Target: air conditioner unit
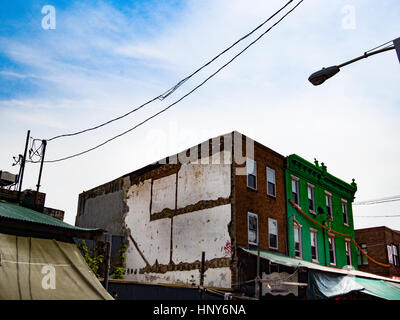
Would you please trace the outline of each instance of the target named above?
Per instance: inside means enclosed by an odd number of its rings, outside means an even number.
[[[18,181],[18,175],[10,174],[12,173],[5,171],[1,171],[0,169],[0,186],[6,186],[14,184]]]

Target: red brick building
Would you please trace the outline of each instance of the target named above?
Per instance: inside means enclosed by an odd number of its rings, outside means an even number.
[[[383,276],[400,279],[399,247],[400,243],[400,231],[393,230],[385,226],[374,227],[355,230],[355,235],[356,241],[367,254],[376,260],[391,266],[389,267],[384,267],[368,261],[369,260],[360,253],[359,252],[358,261],[359,270],[372,273]]]

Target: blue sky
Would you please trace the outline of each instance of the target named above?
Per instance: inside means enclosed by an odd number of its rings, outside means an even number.
[[[354,177],[359,186],[356,201],[366,200],[400,194],[399,156],[400,66],[394,51],[381,54],[344,68],[340,73],[320,87],[313,87],[307,80],[309,75],[322,67],[337,64],[360,55],[372,48],[400,36],[400,3],[396,0],[340,0],[332,1],[306,0],[297,10],[205,86],[164,114],[131,133],[83,157],[44,166],[42,190],[47,193],[47,205],[65,210],[67,222],[74,223],[79,193],[212,137],[234,130],[244,133],[284,155],[296,153],[311,161],[315,158],[326,163],[330,172],[348,182]],[[3,148],[0,157],[0,168],[13,172],[12,157],[22,152],[27,129],[36,138],[44,138],[85,128],[119,115],[163,92],[260,23],[286,2],[281,0],[265,1],[220,0],[188,1],[105,1],[2,1],[0,5],[0,113]],[[47,159],[53,159],[81,151],[125,130],[190,90],[247,44],[253,37],[189,81],[170,97],[108,127],[79,137],[55,141],[48,146]],[[400,214],[399,203],[354,208],[355,216]],[[400,230],[400,219],[355,218],[357,227],[387,225]],[[52,5],[56,10],[56,29],[44,30],[41,24],[44,15],[41,11],[44,5]],[[39,166],[31,164],[26,169],[24,188],[35,188]],[[349,17],[354,18],[354,26],[349,28]],[[349,16],[348,8],[354,10],[354,16]]]

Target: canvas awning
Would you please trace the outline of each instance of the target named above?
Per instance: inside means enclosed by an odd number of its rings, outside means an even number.
[[[400,300],[400,281],[383,277],[369,273],[356,270],[348,270],[325,266],[300,259],[292,258],[279,253],[263,250],[259,250],[260,258],[266,259],[274,263],[296,268],[302,267],[308,269],[308,273],[307,298],[312,299],[320,299],[331,298],[336,296],[345,295],[351,292],[357,291],[384,299],[391,300]],[[244,251],[255,256],[259,255],[257,249],[254,248],[240,247]]]
[[[89,268],[75,244],[55,240],[16,236],[0,233],[0,299],[13,300],[102,300],[112,300],[112,298]]]

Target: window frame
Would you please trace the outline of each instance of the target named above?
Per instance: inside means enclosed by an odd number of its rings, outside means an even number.
[[[342,211],[343,222],[345,226],[349,226],[349,222],[348,209],[348,205],[347,200],[343,199],[341,199],[342,207]],[[345,221],[345,216],[346,218],[347,221]],[[343,210],[344,209],[345,207],[345,210]]]
[[[345,239],[345,247],[346,259],[346,263],[349,262],[348,266],[349,265],[353,265],[352,259],[351,248],[351,240],[349,239]],[[350,261],[347,261],[348,260]]]
[[[294,236],[293,241],[294,239],[294,248],[295,258],[301,259],[303,258],[302,241],[302,227],[301,225],[297,223],[293,223]],[[297,251],[296,250],[296,230],[298,230],[299,248],[298,253],[299,251],[299,256],[296,255]]]
[[[256,160],[250,158],[246,158],[246,183],[247,187],[253,190],[257,190],[257,164]],[[255,187],[249,185],[249,176],[254,176],[255,178]],[[249,169],[249,162],[252,161],[254,166],[254,169],[250,174]]]
[[[330,214],[327,209],[327,214],[329,218],[333,221],[334,220],[333,215],[334,217],[333,213],[332,198],[332,194],[329,192],[325,190],[325,207],[330,209]],[[328,202],[329,206],[326,204],[328,198]]]
[[[364,254],[360,252],[361,256],[362,256],[361,260],[361,264],[364,265],[368,265],[369,262],[367,257],[365,256],[364,255]],[[361,249],[362,249],[365,254],[368,254],[368,247],[366,243],[362,243],[364,244],[360,244]]]
[[[394,244],[392,244],[392,251],[393,261],[393,265],[397,267],[398,265],[399,267],[399,259],[398,250],[398,246]],[[396,250],[396,255],[395,253]]]
[[[315,206],[316,208],[315,201],[315,186],[309,183],[307,185],[307,195],[308,203],[307,201],[308,206],[307,206],[310,213],[314,215],[316,215]],[[314,208],[310,209],[310,200],[312,201],[313,207]],[[311,189],[311,193],[312,199],[309,198],[309,192]]]
[[[276,197],[276,171],[273,169],[267,166],[266,169],[266,173],[267,189],[267,193],[269,196]],[[269,181],[268,176],[268,171],[274,172],[273,173],[274,181],[273,183]],[[269,191],[269,183],[273,184],[274,188],[274,194],[270,194]]]
[[[329,261],[330,265],[336,266],[336,253],[335,236],[333,234],[329,234],[328,236],[329,252]],[[331,262],[331,242],[330,244],[329,240],[332,240],[333,254],[333,262]]]
[[[278,222],[277,220],[272,218],[268,218],[268,240],[269,248],[274,249],[278,249],[279,246],[278,241],[278,233],[279,235],[278,226]],[[276,234],[271,233],[270,223],[274,221],[276,224]],[[275,235],[276,237],[276,247],[271,246],[270,236],[272,235]]]
[[[300,197],[299,178],[295,176],[292,175],[291,178],[291,185],[292,197],[291,197],[293,202],[299,206],[300,206]],[[296,189],[297,200],[296,202],[293,198],[293,182],[295,183]]]
[[[253,245],[254,245],[258,246],[259,242],[259,229],[258,218],[258,214],[252,212],[248,212],[248,217],[247,221],[248,225],[248,244]],[[256,234],[256,242],[251,242],[250,239],[250,218],[251,216],[256,218],[257,223]]]
[[[311,258],[313,262],[319,262],[318,247],[318,230],[311,228],[310,229],[310,240],[311,254]],[[313,259],[312,247],[313,249],[312,242],[313,238],[315,242],[315,252],[316,257],[314,258]]]

